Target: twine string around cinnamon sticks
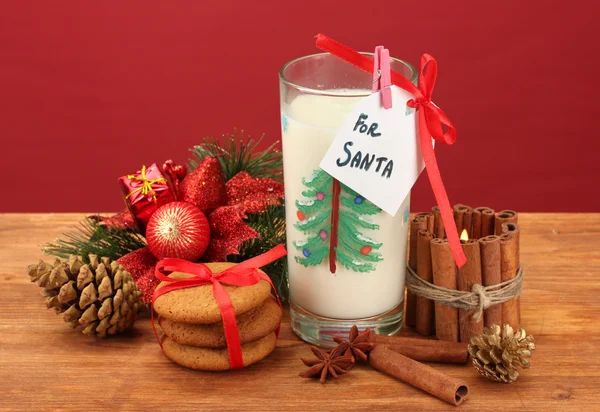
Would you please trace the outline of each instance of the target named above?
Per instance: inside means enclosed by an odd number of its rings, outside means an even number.
[[[518,297],[521,294],[524,275],[523,267],[520,265],[515,277],[506,281],[494,285],[484,286],[477,284],[473,285],[471,291],[462,291],[449,289],[435,285],[419,277],[415,271],[408,265],[406,280],[407,287],[416,295],[435,301],[435,303],[467,310],[474,310],[473,320],[478,321],[480,320],[484,310],[494,305],[506,302]]]

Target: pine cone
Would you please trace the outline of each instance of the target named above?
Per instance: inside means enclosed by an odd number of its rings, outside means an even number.
[[[36,282],[42,288],[41,295],[45,297],[47,307],[55,310],[57,314],[62,313],[65,321],[74,328],[82,325],[84,334],[105,337],[128,329],[134,324],[139,310],[143,309],[143,304],[140,299],[141,294],[136,285],[131,275],[117,262],[104,257],[99,260],[97,256],[89,254],[90,264],[84,264],[80,257],[70,256],[68,263],[56,258],[51,265],[41,260],[37,265],[29,265],[28,270],[32,282]]]
[[[493,325],[490,329],[485,328],[483,333],[477,336],[471,338],[468,348],[474,367],[480,374],[489,379],[499,382],[510,383],[516,380],[519,375],[517,371],[518,367],[529,368],[530,364],[529,358],[531,355],[531,351],[535,349],[534,339],[532,335],[527,335],[524,329],[519,327],[515,334],[513,329],[509,324],[505,324],[502,329],[497,325]]]

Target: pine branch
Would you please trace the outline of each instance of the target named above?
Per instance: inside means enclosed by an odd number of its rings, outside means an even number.
[[[244,132],[235,129],[231,135],[223,135],[221,139],[209,137],[204,138],[202,143],[190,149],[195,158],[190,160],[189,165],[190,169],[194,170],[207,155],[215,157],[219,160],[226,182],[243,170],[256,178],[269,178],[279,182],[283,182],[282,161],[282,153],[276,149],[277,142],[262,150],[257,149],[265,135],[256,140],[244,136]],[[239,255],[232,255],[227,258],[232,262],[240,262],[266,252],[279,244],[286,242],[285,229],[285,209],[283,205],[272,205],[265,212],[254,215],[249,215],[245,222],[259,234],[259,238],[248,241],[243,244]],[[287,269],[287,258],[281,258],[263,268],[273,282],[281,299],[285,301],[288,296]]]
[[[249,137],[244,137],[244,131],[238,133],[235,128],[231,135],[223,135],[221,140],[210,137],[206,137],[200,145],[196,145],[190,150],[194,155],[196,159],[190,159],[189,166],[191,170],[195,169],[202,160],[207,156],[212,156],[217,158],[220,162],[224,175],[225,181],[227,181],[240,172],[245,171],[254,177],[261,178],[270,178],[279,182],[283,182],[282,161],[282,153],[276,149],[277,141],[265,149],[259,152],[258,147],[262,141],[264,135],[257,140],[252,139]]]
[[[285,209],[283,205],[273,205],[268,207],[266,211],[262,213],[253,215],[249,215],[245,222],[259,234],[259,238],[249,240],[243,244],[239,255],[230,255],[227,260],[234,262],[240,262],[266,252],[280,244],[285,244],[286,240],[286,234]],[[287,258],[283,257],[272,263],[262,268],[270,277],[282,301],[286,301],[288,297],[287,262]]]
[[[87,217],[75,230],[65,233],[63,239],[56,239],[54,243],[45,244],[42,249],[44,254],[56,256],[62,258],[67,258],[71,255],[77,255],[82,257],[87,263],[88,259],[88,254],[95,254],[101,257],[108,257],[115,260],[123,256],[128,253],[146,246],[144,239],[139,233],[130,229],[114,227],[108,227],[98,220]]]

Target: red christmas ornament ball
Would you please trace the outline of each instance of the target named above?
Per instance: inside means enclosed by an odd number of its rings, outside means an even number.
[[[203,255],[209,244],[210,238],[210,226],[206,217],[199,208],[188,202],[172,202],[162,206],[154,212],[149,221],[146,230],[146,239],[150,250],[156,258],[161,259],[169,257],[182,259],[190,261],[196,261]]]
[[[363,255],[367,255],[372,251],[372,247],[368,246],[364,246],[360,249],[360,253]]]

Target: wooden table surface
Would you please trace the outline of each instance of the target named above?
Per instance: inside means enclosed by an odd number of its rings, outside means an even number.
[[[46,310],[37,286],[30,283],[25,268],[42,257],[39,245],[56,238],[82,218],[82,214],[0,214],[0,384],[0,410],[72,410],[87,411],[100,410],[149,411],[156,410],[327,411],[380,410],[441,411],[455,408],[421,391],[364,366],[359,366],[341,378],[325,385],[297,377],[304,368],[298,357],[309,355],[308,345],[299,340],[290,329],[289,318],[285,317],[277,349],[265,360],[244,370],[222,373],[204,373],[186,369],[170,362],[162,353],[153,336],[148,318],[139,319],[132,333],[103,340],[88,337],[71,329],[52,311]],[[436,364],[432,366],[452,376],[464,378],[470,386],[470,398],[458,408],[463,411],[600,411],[600,214],[521,214],[520,219],[522,238],[522,260],[526,269],[521,319],[526,331],[534,336],[537,348],[532,357],[532,367],[524,371],[517,382],[509,385],[493,383],[478,376],[470,364],[462,366]],[[402,334],[413,334],[409,329],[403,329]]]

